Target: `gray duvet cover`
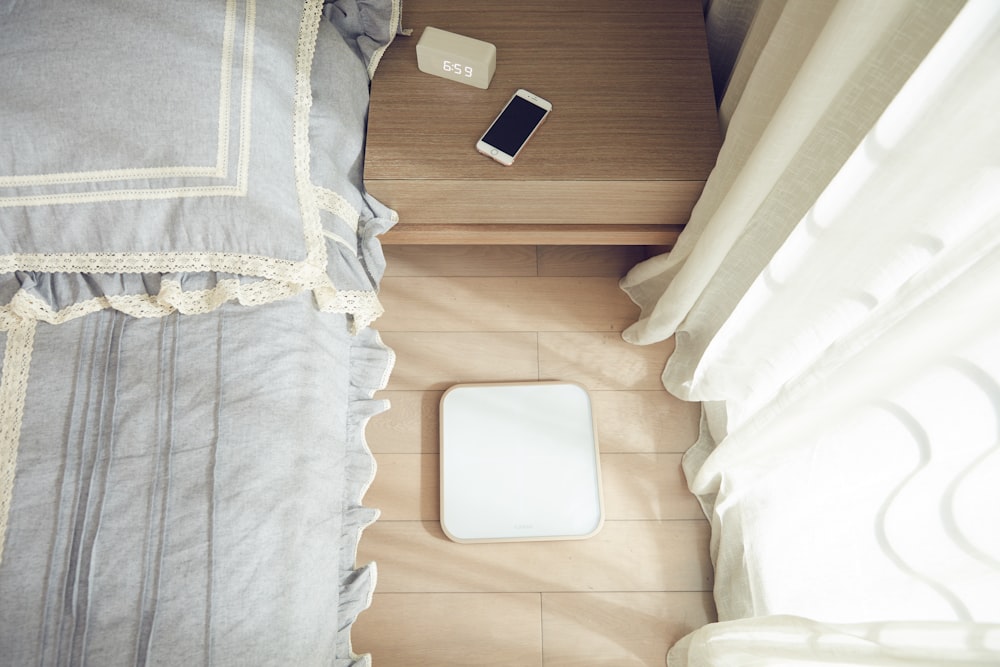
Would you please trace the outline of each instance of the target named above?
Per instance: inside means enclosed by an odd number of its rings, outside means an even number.
[[[400,29],[399,0],[273,2],[260,0],[95,0],[71,9],[54,0],[0,1],[0,612],[0,665],[367,665],[350,647],[350,625],[371,599],[375,567],[354,568],[358,538],[377,513],[360,504],[375,468],[363,438],[366,420],[388,406],[372,396],[387,380],[393,356],[369,326],[381,311],[376,291],[384,266],[377,236],[394,224],[395,214],[363,192],[361,179],[369,80],[382,52]]]
[[[108,309],[60,325],[38,324],[34,337],[0,579],[0,665],[353,665],[348,626],[369,601],[375,571],[353,563],[360,532],[376,515],[360,503],[375,470],[362,433],[367,419],[386,406],[370,397],[384,383],[391,357],[370,328],[352,336],[343,315],[320,313],[306,295],[253,309],[230,303],[204,315],[139,319]]]

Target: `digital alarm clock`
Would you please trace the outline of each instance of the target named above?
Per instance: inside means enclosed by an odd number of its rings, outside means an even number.
[[[496,47],[490,43],[432,27],[426,27],[423,32],[416,46],[418,69],[423,72],[483,89],[488,88],[496,68]]]

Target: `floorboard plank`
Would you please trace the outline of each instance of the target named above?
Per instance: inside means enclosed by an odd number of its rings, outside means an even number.
[[[537,334],[529,332],[384,332],[381,337],[396,353],[396,362],[387,389],[446,389],[456,383],[538,380]]]
[[[699,432],[700,404],[685,402],[673,397],[661,388],[651,390],[629,391],[590,391],[601,452],[684,452],[696,441]]]
[[[710,593],[700,592],[665,593],[653,592],[628,593],[614,592],[592,593],[546,593],[542,595],[543,641],[546,667],[662,666],[669,647],[685,635],[715,618],[714,604]]]
[[[661,389],[634,391],[590,391],[601,452],[664,452],[683,453],[697,440],[700,416],[700,404],[681,401]],[[391,453],[436,453],[439,448],[438,419],[442,390],[383,390],[377,397],[389,400],[391,408],[370,421],[366,433],[372,451]]]
[[[440,515],[439,458],[438,454],[389,454],[381,453],[375,455],[378,469],[376,476],[364,499],[364,505],[379,509],[381,513],[380,519],[384,521],[412,520],[417,521],[437,521]]]
[[[373,664],[379,667],[411,667],[427,665],[537,667],[542,665],[542,652],[540,596],[536,593],[510,594],[406,594],[376,593],[371,607],[358,618],[352,630],[352,647],[356,652],[373,654]]]
[[[704,516],[695,497],[688,491],[680,464],[681,454],[628,454],[604,453],[600,458],[606,520],[653,520],[700,519]],[[384,521],[438,521],[440,516],[439,456],[435,454],[383,454],[376,454],[378,473],[365,498],[365,504],[380,509]]]
[[[379,392],[376,397],[390,401],[390,409],[370,421],[367,426],[366,437],[371,450],[376,453],[436,453],[439,449],[439,434],[438,430],[439,406],[443,390],[388,390]]]
[[[502,277],[401,277],[385,279],[380,297],[386,312],[378,321],[379,331],[620,331],[636,320],[639,310],[620,289],[616,277],[561,277],[539,278]]]
[[[605,515],[608,520],[648,520],[703,519],[704,515],[696,498],[689,492],[681,467],[681,455],[648,453],[633,454],[605,453],[601,456],[602,479],[605,505]]]
[[[365,530],[358,557],[361,564],[379,558],[379,590],[385,592],[534,592],[596,590],[607,591],[711,591],[712,571],[708,556],[708,527],[706,521],[608,521],[597,535],[586,540],[473,544],[458,544],[447,539],[437,521],[379,521]]]
[[[673,349],[673,339],[644,347],[627,344],[618,333],[587,332],[539,332],[539,370],[541,379],[556,379],[577,381],[590,390],[659,390],[663,388],[660,377],[666,361]]]

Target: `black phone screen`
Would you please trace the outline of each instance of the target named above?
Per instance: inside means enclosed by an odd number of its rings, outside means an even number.
[[[484,142],[497,148],[508,155],[514,156],[531,134],[534,129],[546,114],[546,110],[519,96],[515,96],[487,131],[483,137]]]

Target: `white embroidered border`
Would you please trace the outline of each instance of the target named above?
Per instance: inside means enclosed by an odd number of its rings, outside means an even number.
[[[307,253],[306,262],[314,266],[325,267],[327,259],[325,244],[315,189],[312,184],[310,163],[311,155],[309,140],[310,112],[312,104],[311,70],[322,11],[322,0],[311,0],[305,3],[300,25],[296,57],[293,132],[294,172]]]
[[[210,289],[184,291],[179,282],[172,280],[163,280],[159,294],[102,296],[78,302],[58,311],[38,297],[23,291],[16,293],[7,308],[10,313],[18,317],[46,322],[55,325],[105,309],[113,309],[136,318],[163,317],[176,311],[185,314],[198,314],[210,312],[229,300],[248,306],[257,306],[286,298],[300,292],[297,285],[266,281],[243,283],[235,278],[219,282],[216,287]]]
[[[4,352],[2,374],[0,378],[0,563],[2,563],[4,547],[12,499],[18,449],[36,322],[12,317],[9,313],[0,311],[0,329],[8,332]]]
[[[339,217],[350,225],[353,230],[357,231],[360,214],[358,210],[346,200],[343,196],[336,192],[320,186],[315,186],[318,207]]]
[[[338,290],[331,286],[314,289],[314,297],[321,312],[340,313],[348,313],[352,315],[352,331],[355,333],[368,326],[385,312],[375,292],[358,290]]]
[[[401,13],[402,15],[400,0],[393,0],[391,9],[389,41],[383,46],[376,50],[373,54],[367,68],[369,79],[373,78],[377,68],[385,51],[394,39],[396,34],[400,31],[401,25]],[[411,30],[405,30],[403,34],[410,34]]]
[[[228,173],[230,121],[232,93],[233,39],[235,31],[235,0],[226,0],[226,15],[223,33],[223,53],[220,67],[221,73],[218,116],[218,132],[216,162],[216,172],[220,177]],[[255,25],[255,0],[247,0],[244,36],[244,52],[243,85],[247,84],[248,79],[247,73],[252,71],[252,62],[246,63],[247,56],[252,53],[254,42],[251,26]],[[251,109],[245,105],[249,98],[244,95],[240,112],[249,114]],[[241,130],[241,141],[245,138]]]
[[[310,286],[327,278],[323,267],[309,267],[300,262],[269,257],[231,253],[152,253],[96,253],[56,254],[19,254],[0,257],[0,274],[22,270],[26,271],[88,273],[167,273],[213,271],[295,282]]]
[[[348,224],[352,231],[356,234],[360,217],[359,211],[339,193],[320,186],[314,186],[318,209],[334,214]],[[334,232],[324,228],[323,235],[327,238],[344,247],[356,257],[358,252],[356,240],[349,240]]]

